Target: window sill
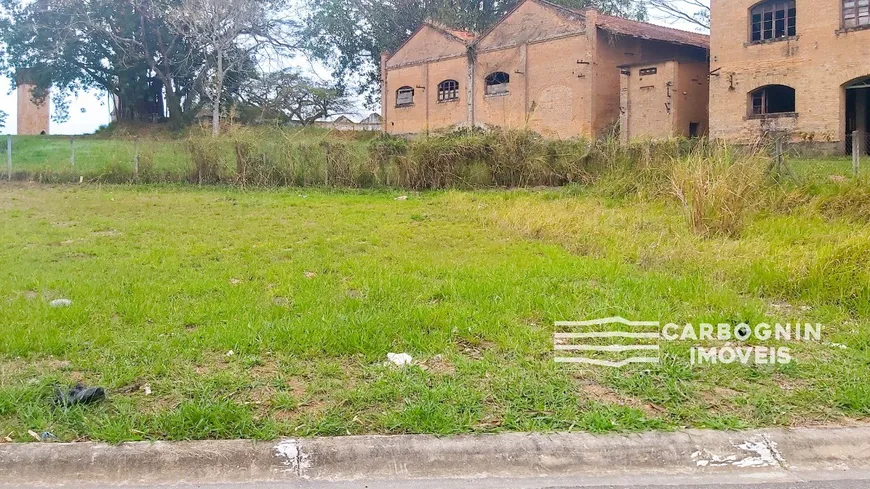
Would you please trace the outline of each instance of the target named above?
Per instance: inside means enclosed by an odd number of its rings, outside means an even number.
[[[437,101],[438,104],[452,103],[456,103],[460,100],[457,96],[457,98],[442,100]]]
[[[484,98],[493,98],[506,96],[510,95],[510,92],[504,92],[500,93],[488,93],[484,95]]]
[[[415,104],[413,103],[409,103],[411,104],[407,104],[395,105],[396,110],[397,109],[408,108],[414,107]]]
[[[795,118],[795,119],[799,117],[799,113],[795,112],[787,112],[783,113],[761,114],[756,115],[752,115],[745,117],[745,120],[766,120],[770,119],[791,118]]]
[[[835,32],[837,35],[850,33],[850,32],[870,30],[870,25],[860,25],[862,26],[848,27],[843,27]]]
[[[794,36],[789,36],[772,39],[763,40],[757,41],[749,41],[744,43],[744,47],[747,47],[761,45],[772,44],[780,42],[795,41],[799,40],[800,35],[796,35]]]

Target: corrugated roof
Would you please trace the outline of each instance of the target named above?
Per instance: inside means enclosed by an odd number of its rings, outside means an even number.
[[[709,49],[710,45],[709,36],[702,34],[671,28],[656,25],[602,14],[598,14],[596,24],[600,28],[615,33],[639,38],[693,46]]]

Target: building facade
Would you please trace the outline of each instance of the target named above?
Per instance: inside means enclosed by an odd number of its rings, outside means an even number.
[[[44,99],[34,101],[34,90],[36,86],[27,70],[20,70],[17,76],[16,82],[17,90],[17,134],[22,135],[45,135],[49,134],[50,124],[50,96],[46,93]]]
[[[794,143],[827,153],[851,151],[853,130],[859,133],[859,140],[865,140],[870,118],[870,14],[870,0],[774,0],[759,2],[755,0],[711,0],[711,66],[710,91],[711,137],[737,142],[750,142],[773,133],[784,135]]]
[[[622,98],[620,126],[620,135],[623,145],[633,140],[652,140],[676,137],[699,137],[708,134],[708,101],[709,95],[708,76],[709,66],[706,61],[663,60],[659,62],[643,63],[623,66],[620,83]]]
[[[543,0],[523,0],[490,29],[478,37],[433,23],[425,23],[394,54],[382,56],[382,109],[385,131],[392,134],[418,134],[458,126],[480,126],[525,127],[552,138],[599,137],[615,130],[624,110],[630,110],[631,105],[624,106],[620,83],[624,66],[680,59],[690,64],[706,65],[709,44],[707,36],[603,15],[591,9],[577,10],[561,7]],[[706,97],[704,93],[693,99],[706,114]],[[671,107],[689,110],[691,104],[683,103]],[[680,116],[673,120],[694,119],[694,115]],[[707,120],[705,115],[698,123],[706,129]]]

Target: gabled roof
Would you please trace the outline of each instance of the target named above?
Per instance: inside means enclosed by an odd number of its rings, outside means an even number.
[[[452,29],[438,22],[428,19],[422,22],[408,37],[399,47],[389,54],[388,60],[403,49],[421,30],[427,27],[431,28],[450,38],[467,45],[471,44],[475,38],[475,34],[467,31]]]
[[[474,43],[478,43],[481,41],[491,33],[506,20],[524,4],[528,1],[533,1],[539,4],[553,9],[567,15],[575,18],[579,16],[579,20],[585,20],[585,13],[581,10],[573,9],[545,0],[520,0],[486,30],[474,40]]]
[[[642,39],[652,40],[698,47],[709,50],[710,44],[708,35],[691,32],[603,14],[591,8],[579,9],[570,8],[545,0],[521,0],[515,5],[491,27],[484,33],[478,37],[478,41],[484,38],[513,13],[523,4],[528,1],[532,1],[555,10],[579,16],[578,20],[585,20],[589,11],[594,12],[597,27],[615,34],[625,35]]]
[[[661,41],[670,43],[687,45],[707,49],[711,46],[708,35],[681,30],[602,14],[599,13],[596,18],[596,25],[600,28],[609,32],[644,39]]]

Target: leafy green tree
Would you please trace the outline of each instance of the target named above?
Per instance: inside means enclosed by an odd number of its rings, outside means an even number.
[[[313,56],[333,68],[340,79],[360,78],[360,92],[366,95],[370,103],[377,99],[378,91],[380,52],[396,50],[424,20],[429,19],[457,28],[479,33],[484,31],[516,4],[517,0],[498,1],[494,0],[309,0],[304,38],[308,39],[307,47]],[[646,15],[644,4],[639,0],[554,0],[560,4],[574,8],[595,7],[606,13],[642,20]]]
[[[294,69],[287,69],[275,72],[263,74],[255,79],[250,80],[239,92],[240,102],[238,109],[243,122],[254,123],[274,122],[279,123],[295,123],[303,125],[311,125],[317,120],[333,115],[346,112],[350,104],[341,87],[334,84],[315,80]]]
[[[182,4],[182,0],[0,0],[0,42],[6,49],[2,70],[13,80],[18,70],[26,69],[41,90],[52,88],[56,104],[65,108],[64,101],[82,91],[93,89],[104,90],[116,97],[118,117],[123,120],[164,118],[164,104],[170,121],[179,126],[193,119],[210,100],[206,89],[210,78],[208,53],[203,52],[189,36],[171,27],[166,14]]]

